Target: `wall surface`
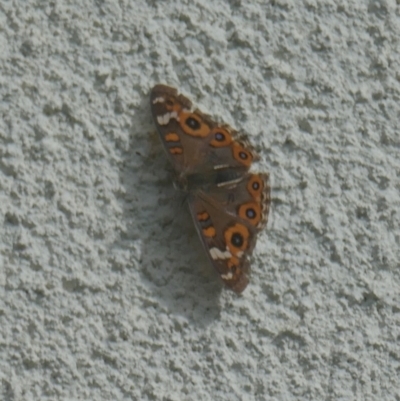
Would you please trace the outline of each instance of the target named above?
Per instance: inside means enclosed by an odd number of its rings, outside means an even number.
[[[0,11],[0,399],[6,401],[35,400],[231,400],[333,400],[400,401],[400,1],[289,0],[97,1],[61,0],[57,2],[1,0]],[[173,189],[169,166],[151,118],[148,97],[151,87],[160,81],[177,87],[204,111],[246,133],[260,154],[258,170],[271,172],[273,201],[268,228],[260,234],[253,258],[251,283],[241,297],[225,290],[205,256],[182,195]]]

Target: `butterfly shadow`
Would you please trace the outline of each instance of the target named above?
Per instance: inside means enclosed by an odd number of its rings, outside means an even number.
[[[131,285],[137,287],[132,293],[142,302],[153,303],[157,301],[160,308],[185,316],[198,324],[207,324],[218,318],[220,311],[220,298],[222,286],[217,277],[205,254],[189,213],[184,194],[180,193],[173,188],[171,172],[157,133],[152,124],[148,100],[144,100],[134,115],[129,148],[125,153],[120,177],[124,192],[120,200],[122,207],[124,230],[120,237],[114,244],[115,248],[129,249],[128,254],[132,254],[131,263],[126,269],[132,269],[130,275],[135,281]]]

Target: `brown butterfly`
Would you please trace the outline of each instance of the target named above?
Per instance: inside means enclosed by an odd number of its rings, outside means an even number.
[[[193,110],[191,101],[177,92],[174,88],[159,84],[152,89],[150,98],[153,117],[166,151],[176,173],[177,185],[188,192],[189,207],[197,230],[211,262],[226,285],[236,293],[240,293],[247,287],[250,268],[248,258],[255,246],[257,233],[266,225],[270,204],[269,174],[252,174],[249,169],[256,155],[244,140],[240,139],[236,131],[224,124],[219,124],[198,110]]]

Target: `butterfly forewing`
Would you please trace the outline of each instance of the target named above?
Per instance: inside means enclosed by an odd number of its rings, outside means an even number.
[[[207,115],[198,110],[193,110],[191,101],[178,93],[175,89],[162,85],[156,85],[151,92],[150,100],[153,118],[169,158],[177,171],[188,175],[200,172],[206,173],[215,169],[230,168],[240,168],[247,170],[256,156],[254,152],[244,140],[240,139],[236,131],[224,124],[218,124]]]

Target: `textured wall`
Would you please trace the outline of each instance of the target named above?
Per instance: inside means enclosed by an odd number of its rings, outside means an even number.
[[[400,104],[400,6],[398,1],[283,0],[271,1],[212,0],[190,1],[1,1],[0,11],[0,399],[7,401],[32,400],[368,400],[400,400],[400,182]],[[151,120],[148,98],[150,87],[159,82],[175,85],[208,113],[247,133],[261,155],[259,169],[271,171],[273,202],[269,226],[260,236],[254,255],[252,281],[241,298],[221,288],[217,275],[209,266],[181,195],[173,189],[165,156]]]

